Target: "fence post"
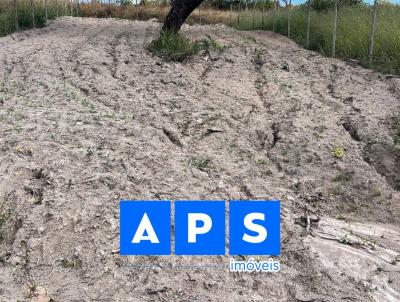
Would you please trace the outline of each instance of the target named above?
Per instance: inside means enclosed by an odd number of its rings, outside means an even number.
[[[232,25],[232,4],[230,4],[230,25],[232,28],[233,23]]]
[[[307,0],[309,1],[308,6],[308,15],[307,26],[306,43],[306,49],[309,49],[310,37],[310,33],[311,17],[311,8],[312,0]]]
[[[13,0],[14,12],[14,14],[15,28],[17,32],[19,30],[18,15],[17,0]]]
[[[199,25],[202,25],[201,10],[200,4],[198,8],[199,16]]]
[[[138,3],[138,0],[136,0],[136,20],[139,20]]]
[[[37,27],[36,26],[35,21],[34,4],[33,0],[31,0],[31,8],[32,24],[33,28]]]
[[[369,51],[368,55],[369,59],[369,65],[372,65],[373,59],[373,55],[374,41],[376,29],[376,22],[377,12],[378,0],[374,0],[374,4],[373,8],[372,17],[371,31],[370,36]]]
[[[273,15],[273,32],[275,32],[276,28],[276,10],[277,2],[278,1],[274,0],[274,4]]]
[[[335,57],[336,45],[337,27],[338,8],[338,4],[339,0],[336,0],[335,3],[334,19],[333,30],[332,50],[332,57]]]
[[[288,14],[288,38],[290,38],[291,32],[291,25],[292,9],[292,3],[291,3],[292,1],[291,0],[289,1]]]
[[[238,3],[238,8],[237,17],[237,21],[238,29],[240,26],[240,12],[241,8],[240,7],[240,3]]]
[[[255,21],[256,9],[256,5],[257,1],[255,0],[253,4],[253,30],[255,30]]]
[[[48,21],[48,0],[45,0],[45,19],[47,23]]]
[[[265,2],[263,2],[262,5],[262,27],[261,25],[262,29],[263,31],[264,29],[264,22],[265,8]]]

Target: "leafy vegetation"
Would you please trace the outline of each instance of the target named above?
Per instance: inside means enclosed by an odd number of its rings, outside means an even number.
[[[148,48],[149,52],[162,58],[166,60],[181,62],[187,58],[197,53],[202,50],[208,49],[212,49],[217,51],[221,51],[225,48],[221,45],[210,36],[207,36],[207,39],[204,39],[197,41],[192,42],[190,39],[178,33],[164,31],[160,33],[159,37],[151,42]]]
[[[344,149],[341,147],[335,147],[333,151],[333,153],[332,151],[334,157],[339,159],[343,157],[345,153]]]
[[[211,163],[209,159],[197,158],[192,158],[191,161],[192,165],[201,171],[209,173],[211,170]]]
[[[340,171],[333,177],[333,181],[336,182],[346,182],[351,181],[353,177],[353,173],[348,171]]]
[[[148,48],[151,53],[160,57],[167,60],[176,61],[180,62],[184,60],[188,57],[197,53],[201,50],[201,46],[198,42],[193,42],[189,39],[178,33],[169,32],[165,31],[160,34],[158,38],[152,41]]]

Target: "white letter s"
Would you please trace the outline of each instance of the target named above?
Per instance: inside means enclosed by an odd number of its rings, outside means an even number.
[[[242,239],[250,243],[260,243],[264,241],[267,237],[267,231],[265,227],[261,225],[253,223],[254,220],[265,220],[265,216],[264,213],[250,213],[245,216],[244,221],[244,226],[249,230],[258,233],[258,235],[256,236],[251,236],[245,233]]]

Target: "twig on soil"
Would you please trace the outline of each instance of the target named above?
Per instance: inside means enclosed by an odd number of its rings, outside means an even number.
[[[306,214],[306,224],[307,222],[306,228],[306,232],[309,233],[310,233],[310,218],[307,212]]]

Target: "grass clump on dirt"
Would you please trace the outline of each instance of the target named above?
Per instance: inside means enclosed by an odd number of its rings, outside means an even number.
[[[209,35],[207,35],[207,39],[204,39],[199,42],[202,44],[203,44],[203,48],[212,49],[212,50],[221,52],[222,51],[225,49],[225,46],[224,46],[219,43],[213,38]]]
[[[1,209],[0,212],[0,242],[1,242],[5,239],[6,235],[6,228],[7,224],[11,217],[11,210],[7,209],[8,210]]]
[[[167,60],[179,62],[183,61],[187,58],[197,53],[202,49],[201,45],[197,42],[193,42],[188,38],[178,33],[171,32],[167,31],[162,31],[158,38],[152,41],[148,48],[149,52],[157,56]]]
[[[189,57],[198,53],[203,50],[210,49],[221,52],[225,47],[221,45],[215,40],[211,36],[207,36],[207,39],[203,39],[198,41],[192,41],[188,38],[178,33],[167,31],[162,31],[157,39],[153,40],[150,44],[148,48],[149,52],[159,57],[169,61],[181,62]]]
[[[348,171],[340,171],[333,177],[333,181],[336,182],[347,182],[352,180],[353,175],[354,174]]]
[[[191,161],[194,167],[201,171],[206,172],[208,172],[207,173],[211,171],[211,163],[209,159],[197,158],[192,158]]]

